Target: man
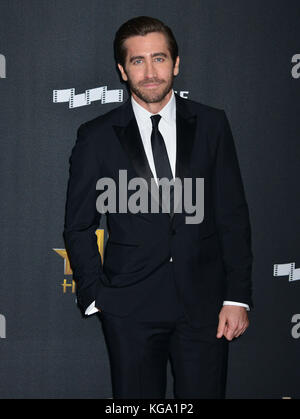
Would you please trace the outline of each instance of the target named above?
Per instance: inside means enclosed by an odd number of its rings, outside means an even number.
[[[174,380],[174,398],[224,398],[228,350],[228,342],[244,333],[249,324],[247,311],[251,305],[251,275],[252,259],[249,215],[234,143],[228,121],[224,111],[181,98],[173,93],[173,79],[179,72],[179,60],[177,43],[170,29],[159,20],[142,16],[125,22],[117,31],[114,44],[117,63],[123,80],[128,83],[131,96],[125,104],[79,127],[77,141],[72,151],[67,198],[64,238],[77,286],[78,303],[86,314],[100,313],[110,358],[113,398],[164,398],[166,389],[166,365],[170,357]],[[128,181],[138,177],[146,180],[148,187],[162,178],[183,180],[204,178],[204,219],[196,224],[186,222],[187,211],[174,212],[174,205],[166,211],[123,212],[107,211],[107,222],[109,237],[106,245],[103,265],[98,251],[95,230],[99,227],[100,213],[96,207],[98,180],[105,178],[113,179],[120,188],[119,174],[121,170],[126,171]],[[169,202],[174,204],[174,190]],[[149,188],[149,199],[153,191]]]

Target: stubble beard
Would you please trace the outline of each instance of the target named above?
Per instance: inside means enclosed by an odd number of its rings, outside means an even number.
[[[128,83],[131,91],[140,99],[146,103],[158,103],[162,101],[170,91],[173,86],[174,75],[172,73],[170,79],[166,81],[157,79],[151,79],[141,82],[137,84],[133,84],[128,77]],[[147,83],[154,83],[165,84],[163,90],[159,92],[151,91],[147,91],[143,90],[142,86]]]

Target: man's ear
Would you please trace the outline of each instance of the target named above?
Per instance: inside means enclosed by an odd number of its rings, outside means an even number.
[[[126,81],[128,80],[128,78],[125,71],[124,67],[120,64],[118,62],[118,67],[121,74],[123,80]]]
[[[173,75],[176,76],[179,74],[179,66],[180,60],[179,56],[177,56],[174,67],[173,71]]]

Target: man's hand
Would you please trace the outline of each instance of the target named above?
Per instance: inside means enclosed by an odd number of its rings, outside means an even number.
[[[230,341],[234,338],[239,337],[248,328],[249,324],[248,316],[246,308],[240,306],[224,305],[219,314],[219,321],[217,333],[216,337],[220,338],[224,335],[225,338]]]

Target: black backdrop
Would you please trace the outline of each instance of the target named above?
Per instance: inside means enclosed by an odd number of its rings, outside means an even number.
[[[251,326],[244,336],[231,344],[228,383],[228,398],[298,398],[300,394],[299,380],[300,308],[300,274],[297,270],[300,265],[299,165],[300,159],[299,130],[300,100],[300,0],[159,0],[0,0],[0,175],[1,195],[0,218],[1,227],[0,338],[0,398],[107,398],[112,397],[108,356],[98,316],[83,319],[74,302],[72,279],[64,254],[62,232],[70,153],[76,138],[76,130],[80,124],[119,105],[118,101],[127,99],[126,87],[120,82],[113,58],[112,41],[116,30],[125,20],[138,15],[150,15],[165,21],[173,30],[178,40],[181,59],[181,70],[175,84],[175,90],[184,96],[225,110],[231,123],[239,158],[249,206],[253,232],[254,268],[253,276],[255,309],[251,313]],[[172,396],[172,381],[169,369],[168,396]],[[104,218],[100,230],[106,231]]]

